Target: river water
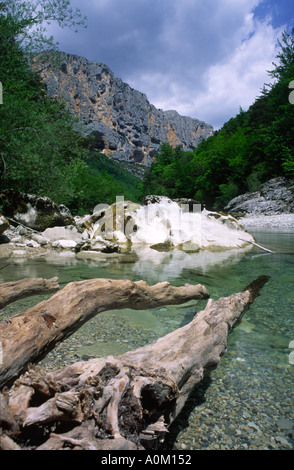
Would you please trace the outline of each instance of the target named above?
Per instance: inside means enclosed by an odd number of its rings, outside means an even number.
[[[270,279],[241,321],[229,335],[227,351],[217,368],[202,382],[193,395],[184,412],[172,428],[164,447],[168,449],[203,450],[258,449],[291,450],[294,446],[294,230],[251,230],[258,243],[276,253],[268,253],[256,247],[246,251],[231,251],[227,253],[184,254],[178,251],[160,252],[145,247],[118,260],[114,258],[105,261],[79,260],[73,255],[58,254],[39,259],[0,259],[0,282],[32,277],[50,278],[58,275],[61,288],[68,282],[100,277],[118,279],[146,280],[150,285],[165,280],[175,285],[200,283],[205,285],[213,299],[229,295],[241,290],[260,275],[269,275]],[[41,363],[42,367],[49,369],[57,369],[74,362],[100,356],[115,355],[143,346],[189,322],[197,312],[205,307],[207,301],[193,301],[180,306],[172,306],[143,311],[122,310],[103,312],[83,326],[73,335],[55,348]],[[35,297],[16,302],[0,312],[0,320],[25,310],[45,297]]]

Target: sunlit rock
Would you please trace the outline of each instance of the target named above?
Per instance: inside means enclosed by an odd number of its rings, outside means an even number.
[[[140,166],[148,165],[163,142],[169,142],[171,146],[181,145],[184,150],[191,150],[197,147],[200,141],[212,135],[214,129],[211,125],[197,119],[180,115],[175,111],[158,109],[149,102],[147,96],[139,91],[135,90],[114,75],[107,65],[89,61],[85,58],[70,54],[60,53],[61,64],[60,68],[54,67],[45,59],[41,67],[37,64],[38,70],[42,70],[41,74],[47,86],[48,92],[52,97],[65,99],[69,106],[70,111],[82,122],[87,133],[91,135],[97,149],[109,157],[129,162],[131,167],[140,174]]]
[[[247,214],[264,215],[289,214],[294,212],[294,182],[283,177],[276,177],[261,185],[257,191],[245,193],[236,197],[229,202],[225,208],[226,211],[237,216],[243,216]]]
[[[133,233],[136,228],[136,224],[134,219],[134,215],[141,206],[135,203],[118,198],[117,202],[105,208],[104,205],[99,205],[95,207],[93,215],[97,215],[97,219],[90,231],[90,237],[93,238],[101,237],[115,243],[128,243],[130,233]]]
[[[205,209],[201,210],[201,206],[197,203],[193,212],[187,211],[185,205],[182,207],[177,203],[166,197],[153,197],[149,196],[149,199],[132,214],[132,217],[136,230],[128,234],[133,245],[141,243],[151,245],[161,244],[172,245],[177,248],[189,251],[197,251],[200,249],[206,249],[216,251],[220,251],[226,249],[241,248],[254,240],[251,234],[245,231],[238,221],[232,217],[209,211]]]
[[[42,237],[46,239],[48,241],[52,243],[62,239],[63,240],[72,240],[76,242],[77,243],[83,241],[82,234],[78,232],[77,228],[73,226],[68,226],[66,227],[56,227],[48,228],[44,231],[42,233]]]

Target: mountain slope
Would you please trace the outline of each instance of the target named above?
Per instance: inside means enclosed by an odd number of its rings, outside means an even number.
[[[185,151],[195,149],[201,139],[212,135],[213,129],[211,125],[190,117],[181,116],[175,111],[165,111],[155,108],[148,100],[145,94],[135,90],[114,75],[112,71],[104,64],[90,61],[82,57],[61,52],[59,68],[55,68],[45,60],[41,65],[42,70],[41,74],[46,84],[50,96],[57,98],[63,97],[68,103],[71,111],[86,127],[86,132],[95,138],[97,149],[112,158],[148,165],[159,148],[161,143],[168,142],[174,147],[180,144]]]

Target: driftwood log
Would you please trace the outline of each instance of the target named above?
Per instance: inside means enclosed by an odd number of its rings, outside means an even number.
[[[205,309],[197,313],[190,323],[146,346],[116,357],[109,356],[76,363],[55,372],[49,372],[30,366],[28,371],[16,380],[11,388],[4,387],[0,396],[2,413],[0,419],[2,430],[0,449],[27,449],[50,450],[72,449],[79,450],[117,450],[156,449],[160,441],[164,439],[169,426],[177,417],[194,388],[203,378],[205,373],[216,367],[227,348],[227,337],[230,330],[241,318],[243,313],[253,301],[269,277],[262,276],[247,287],[244,291],[214,301],[210,299]]]
[[[39,294],[49,294],[55,292],[59,289],[58,278],[57,277],[47,280],[42,278],[32,279],[28,278],[17,281],[8,282],[0,284],[0,309],[3,308],[11,303],[21,299]]]
[[[169,304],[179,304],[194,299],[201,299],[210,297],[205,287],[201,285],[194,286],[189,284],[179,287],[175,287],[166,282],[159,283],[150,287],[145,281],[134,282],[129,280],[94,279],[84,281],[70,283],[64,288],[51,297],[25,312],[0,323],[0,344],[2,344],[2,364],[0,364],[0,387],[7,384],[20,375],[26,368],[29,363],[34,363],[40,360],[58,343],[70,335],[92,317],[103,311],[115,309],[129,308],[138,310],[158,307]]]

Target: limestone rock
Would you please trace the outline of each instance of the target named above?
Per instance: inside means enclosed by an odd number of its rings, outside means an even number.
[[[82,236],[75,227],[71,225],[72,226],[61,227],[57,227],[47,228],[42,234],[43,238],[50,242],[55,242],[61,240],[69,240],[74,241],[77,243],[82,241]]]
[[[294,181],[287,180],[285,177],[277,177],[279,178],[274,178],[263,184],[257,192],[249,192],[232,199],[225,208],[225,211],[236,215],[255,214],[272,215],[286,213],[294,213]]]
[[[118,201],[105,209],[103,208],[100,209],[94,208],[94,215],[97,219],[92,228],[91,237],[94,238],[101,237],[114,243],[127,243],[130,234],[136,231],[135,221],[134,220],[133,215],[140,205],[129,201]]]
[[[97,252],[106,253],[112,253],[119,252],[119,247],[118,245],[107,240],[105,240],[101,237],[84,241],[81,242],[76,245],[75,250],[76,252],[85,251]]]
[[[96,149],[113,158],[130,162],[148,166],[162,142],[169,142],[173,147],[180,145],[186,150],[194,149],[201,139],[212,135],[213,129],[211,125],[190,117],[181,116],[174,110],[165,111],[155,108],[148,100],[145,94],[135,90],[114,75],[112,71],[103,63],[91,62],[84,58],[74,55],[62,53],[61,59],[62,64],[58,70],[54,69],[45,59],[41,65],[43,78],[47,86],[49,94],[54,97],[62,97],[68,102],[71,111],[86,127],[86,132],[94,137]],[[38,69],[42,59],[38,57]]]
[[[0,215],[0,235],[2,235],[5,231],[6,230],[9,228],[9,223],[8,221],[4,216]]]
[[[55,203],[49,198],[24,193],[14,190],[5,190],[0,195],[0,203],[3,207],[3,215],[12,218],[17,222],[34,230],[43,231],[49,227],[69,225],[73,220],[73,218],[67,214],[62,214]]]

